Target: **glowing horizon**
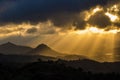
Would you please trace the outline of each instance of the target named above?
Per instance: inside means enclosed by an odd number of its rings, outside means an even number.
[[[99,5],[95,5],[85,9],[78,11],[74,10],[70,10],[73,8],[67,9],[68,11],[67,13],[66,9],[61,12],[57,11],[50,14],[45,12],[45,18],[43,14],[39,15],[42,12],[35,14],[33,10],[29,12],[30,16],[24,14],[19,16],[15,15],[17,16],[6,14],[5,15],[4,10],[3,11],[1,14],[4,13],[4,16],[2,17],[0,16],[0,21],[2,21],[1,19],[3,19],[3,24],[1,22],[0,29],[0,43],[11,41],[9,42],[15,42],[15,43],[29,46],[34,47],[39,44],[42,43],[48,44],[51,47],[60,52],[68,54],[76,54],[83,55],[96,59],[103,61],[108,59],[108,61],[114,61],[115,59],[115,55],[119,55],[117,53],[119,52],[115,51],[116,46],[117,47],[119,48],[120,46],[117,45],[117,43],[120,43],[119,39],[120,39],[118,36],[120,32],[120,12],[119,7],[120,9],[120,4],[118,3],[111,3],[113,4],[103,5],[105,6]],[[16,10],[11,8],[10,6],[11,12],[15,10]],[[6,16],[10,15],[10,19]],[[99,59],[99,57],[101,57],[104,59]],[[35,20],[34,17],[34,13],[35,15]],[[26,13],[27,11],[25,7]],[[24,17],[21,16],[25,15],[24,16]],[[20,9],[21,11],[21,6]],[[38,12],[40,11],[35,11]],[[20,21],[19,19],[20,16]]]

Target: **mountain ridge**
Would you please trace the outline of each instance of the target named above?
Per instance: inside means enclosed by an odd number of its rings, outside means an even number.
[[[9,42],[5,43],[0,45],[0,52],[2,56],[2,54],[7,55],[25,55],[40,56],[44,56],[55,57],[60,59],[69,60],[74,60],[83,59],[87,59],[87,57],[80,55],[72,55],[64,53],[61,53],[56,51],[47,45],[42,43],[43,44],[40,44],[34,48],[29,47],[25,46],[17,45],[13,43]]]
[[[5,54],[18,54],[19,55],[24,54],[33,49],[33,48],[26,46],[17,45],[13,43],[9,42],[5,43],[0,45],[0,53]]]
[[[0,53],[9,55],[13,54],[17,55],[15,54],[20,55],[40,55],[54,57],[61,56],[64,54],[59,52],[58,52],[48,46],[49,45],[43,44],[43,43],[38,45],[37,47],[33,48],[26,46],[17,45],[11,42],[6,42],[8,43],[1,44],[0,47]]]
[[[39,44],[39,45],[29,52],[28,53],[28,54],[37,55],[49,56],[54,57],[62,56],[64,54],[59,52],[58,52],[48,46],[49,45],[43,44]]]

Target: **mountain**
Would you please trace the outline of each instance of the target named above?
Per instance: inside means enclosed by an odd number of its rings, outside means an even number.
[[[29,52],[28,53],[28,54],[35,55],[39,55],[50,56],[54,57],[63,56],[63,54],[56,51],[55,51],[46,45],[45,44],[41,44],[39,45],[31,51]]]
[[[25,55],[40,56],[46,56],[55,57],[66,60],[73,60],[86,59],[86,57],[79,55],[69,55],[64,53],[60,53],[54,50],[48,46],[44,44],[41,44],[36,47],[37,48],[32,48],[30,47],[17,45],[10,42],[0,45],[0,53],[1,53],[0,55],[4,54],[2,55]]]
[[[9,42],[1,45],[0,46],[0,53],[5,54],[24,54],[32,50],[32,48],[30,47],[23,46],[12,44],[14,43]]]

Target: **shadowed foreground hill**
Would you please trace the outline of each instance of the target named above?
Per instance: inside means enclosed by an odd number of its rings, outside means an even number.
[[[0,67],[0,80],[120,80],[120,74],[116,73],[94,73],[86,71],[83,71],[85,70],[79,67],[80,68],[69,67],[71,66],[65,66],[67,65],[63,63],[68,61],[59,60],[54,62],[55,61],[41,61],[41,60],[38,62],[30,63],[25,65],[21,67],[16,67],[11,65],[5,66],[1,64]],[[90,62],[93,63],[95,62]]]
[[[0,54],[0,63],[4,63],[2,64],[7,63],[28,63],[35,62],[39,59],[43,60],[44,61],[53,60],[54,61],[58,59],[56,58],[47,56],[37,55],[6,55]]]
[[[12,64],[10,63],[14,64],[18,63],[20,64],[24,63],[25,64],[35,62],[39,60],[46,61],[50,61],[48,60],[53,61],[54,61],[61,64],[61,63],[67,65],[65,66],[71,67],[76,69],[80,67],[81,68],[85,71],[90,71],[96,73],[100,73],[100,72],[104,73],[108,73],[113,72],[120,73],[120,62],[106,62],[102,63],[92,60],[88,59],[72,60],[68,61],[59,59],[57,58],[45,56],[39,55],[6,55],[0,54],[0,63],[3,64],[9,64],[7,63]]]
[[[84,60],[80,60],[68,61],[59,61],[59,63],[63,63],[67,66],[74,67],[72,68],[77,68],[81,67],[82,69],[86,71],[90,71],[96,73],[101,73],[99,72],[105,73],[109,73],[113,72],[120,73],[120,62],[106,62],[102,63],[92,60],[86,59],[82,59]]]

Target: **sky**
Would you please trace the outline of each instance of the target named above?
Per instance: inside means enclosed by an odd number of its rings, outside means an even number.
[[[55,49],[55,50],[60,51],[67,53],[81,54],[85,55],[94,56],[106,55],[109,56],[113,55],[114,50],[113,49],[117,47],[118,49],[120,26],[120,0],[0,0],[0,44],[8,42],[12,42],[19,45],[25,45],[33,47],[35,47],[39,44],[44,43],[50,46]],[[64,46],[67,45],[68,47]]]

